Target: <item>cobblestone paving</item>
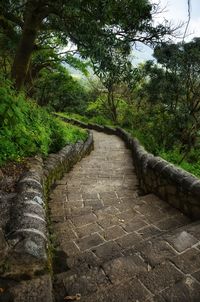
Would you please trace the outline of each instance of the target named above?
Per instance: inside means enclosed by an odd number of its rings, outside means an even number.
[[[127,302],[142,302],[146,301],[153,302],[200,302],[200,222],[193,223],[185,216],[154,195],[138,196],[138,182],[135,175],[130,151],[126,149],[123,142],[117,137],[94,132],[95,148],[90,155],[77,164],[70,173],[66,174],[62,180],[58,182],[51,195],[50,204],[50,210],[53,227],[53,238],[56,248],[54,266],[54,287],[55,301],[64,301],[65,296],[74,296],[79,293],[81,302]]]

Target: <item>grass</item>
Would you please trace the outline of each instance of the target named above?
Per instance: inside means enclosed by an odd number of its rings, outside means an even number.
[[[107,126],[114,127],[113,123],[110,120],[98,115],[93,117],[88,117],[77,114],[61,112],[57,113],[59,115],[62,117],[70,118],[75,119],[81,121],[85,123],[91,123],[101,125]]]
[[[4,80],[4,84],[0,88],[0,167],[10,161],[19,161],[23,158],[39,154],[46,156],[50,153],[58,151],[67,144],[74,143],[79,140],[85,140],[87,137],[87,131],[66,123],[48,113],[47,111],[36,104],[33,100],[27,99],[25,97],[22,93],[17,93],[12,87],[9,81]]]

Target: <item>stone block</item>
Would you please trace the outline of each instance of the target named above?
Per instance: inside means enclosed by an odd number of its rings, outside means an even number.
[[[135,246],[137,244],[142,241],[142,237],[134,232],[132,233],[130,233],[116,240],[117,244],[121,246],[122,249],[127,249],[127,248]]]
[[[166,189],[166,194],[169,195],[176,195],[177,191],[177,189],[175,185],[170,184],[165,187],[166,188],[165,191]]]
[[[169,302],[196,302],[200,301],[200,287],[199,283],[189,276],[188,276],[182,280],[178,282],[171,287],[167,289],[166,289],[160,294],[164,300],[164,301]]]
[[[134,216],[136,218],[138,217],[138,213],[132,209],[127,209],[129,210],[119,213],[121,214],[116,214],[116,216],[120,219],[118,220],[123,222],[124,221],[129,222],[127,221],[133,220]]]
[[[105,229],[115,225],[118,225],[120,221],[118,220],[120,219],[112,215],[108,214],[107,213],[106,218],[102,219],[100,219],[96,222],[104,229]]]
[[[115,258],[119,256],[122,256],[121,250],[118,245],[114,242],[113,241],[109,241],[97,247],[92,249],[92,252],[99,258],[103,261],[107,261],[111,259]]]
[[[197,271],[191,275],[199,282],[200,282],[200,270]]]
[[[164,218],[164,219],[154,223],[155,226],[159,228],[159,229],[163,231],[172,230],[182,226],[183,225],[188,224],[190,221],[190,219],[184,215],[183,214],[181,215],[176,215],[168,218]]]
[[[45,275],[38,278],[30,280],[31,281],[23,281],[10,288],[9,290],[11,297],[10,295],[10,300],[7,301],[24,302],[28,302],[26,301],[33,302],[39,302],[37,301],[44,302],[53,302],[52,285],[51,279],[50,275]],[[6,301],[7,300],[2,300],[2,301]]]
[[[148,225],[147,222],[142,219],[142,216],[137,216],[139,217],[134,217],[134,219],[128,222],[126,222],[123,224],[122,225],[126,232],[130,233],[138,230]]]
[[[151,157],[148,161],[147,167],[152,168],[153,169],[158,162],[158,161],[157,157],[153,156],[154,157]]]
[[[169,235],[166,238],[166,239],[170,245],[171,244],[178,252],[182,252],[191,247],[198,242],[198,240],[190,234],[187,232],[183,230],[175,232],[175,234]]]
[[[159,235],[163,232],[162,231],[155,227],[151,225],[152,226],[148,226],[141,229],[136,232],[145,240]]]
[[[89,224],[85,226],[77,228],[75,230],[78,235],[79,238],[81,238],[97,232],[102,232],[102,228],[96,223],[93,223]]]
[[[97,199],[94,199],[90,200],[84,200],[84,204],[85,206],[89,206],[92,207],[93,210],[97,210],[103,208],[103,204],[101,200]]]
[[[8,249],[8,245],[6,240],[5,239],[3,230],[0,228],[0,263],[2,262],[7,253]]]
[[[191,274],[199,270],[200,268],[200,251],[194,248],[190,249],[180,255],[177,256],[173,258],[173,261],[178,268],[183,272],[187,274]]]
[[[98,267],[95,267],[90,270],[86,270],[82,272],[73,272],[71,271],[56,275],[54,279],[54,288],[56,301],[64,301],[65,296],[75,296],[76,294],[80,294],[81,296],[81,301],[87,296],[97,292],[97,291],[100,287],[104,288],[108,285],[108,281],[102,269]]]
[[[158,162],[157,163],[154,167],[154,171],[159,174],[161,174],[166,168],[167,170],[167,168],[170,164],[166,161],[161,158],[158,158]]]
[[[68,240],[65,241],[64,239],[63,242],[60,243],[60,247],[62,251],[63,250],[66,254],[68,257],[78,255],[76,254],[80,254],[80,250],[74,242],[72,241],[69,242]]]
[[[127,280],[129,281],[124,283],[123,282],[119,285],[115,285],[111,287],[105,288],[98,292],[98,302],[131,302],[140,302],[147,301],[147,299],[150,295],[150,294],[146,288],[135,278],[131,280]],[[88,297],[82,298],[83,302],[93,302],[96,300],[97,294],[93,294]]]
[[[165,241],[156,239],[152,239],[154,240],[150,240],[146,241],[138,247],[139,252],[140,250],[141,255],[145,260],[148,263],[153,267],[164,262],[168,259],[170,259],[177,255],[173,248],[168,245]]]
[[[127,233],[122,229],[122,227],[118,225],[116,226],[114,226],[107,229],[103,232],[101,234],[105,239],[106,240],[110,240],[118,238],[123,236]]]
[[[79,247],[81,251],[84,251],[88,249],[94,248],[94,247],[99,245],[103,243],[104,243],[104,241],[102,237],[99,234],[95,233],[97,234],[92,234],[88,236],[81,239],[76,240],[76,243]]]
[[[79,227],[95,222],[97,220],[96,216],[92,213],[84,215],[82,215],[77,217],[73,217],[71,220],[72,222],[75,226],[75,227]]]
[[[106,217],[108,215],[110,215],[115,216],[115,215],[120,213],[120,212],[116,206],[116,205],[111,206],[113,205],[109,206],[106,206],[101,209],[96,210],[94,211],[95,215],[99,218],[97,219],[102,219]],[[125,209],[127,210],[127,205]]]
[[[191,223],[188,225],[187,225],[186,229],[188,233],[189,233],[198,240],[200,241],[200,222],[198,221]]]
[[[114,259],[107,262],[103,264],[103,268],[106,274],[109,278],[111,280],[112,284],[120,284],[123,280],[132,279],[142,272],[147,272],[147,264],[144,263],[139,256],[135,255],[131,255],[133,256],[119,257]]]
[[[146,275],[146,273],[142,273],[138,276],[143,285],[144,284],[146,288],[148,288],[151,292],[155,294],[176,283],[181,280],[184,276],[183,274],[170,263],[166,261],[166,263],[158,265],[154,269],[149,271]]]
[[[199,199],[200,193],[200,181],[197,181],[199,182],[195,182],[192,186],[191,189],[191,193],[198,197]]]

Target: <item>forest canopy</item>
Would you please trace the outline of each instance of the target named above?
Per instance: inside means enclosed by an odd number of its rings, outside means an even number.
[[[157,7],[146,0],[136,0],[108,1],[96,0],[92,1],[85,0],[63,1],[64,0],[53,1],[49,0],[7,1],[3,0],[0,5],[1,15],[0,21],[2,38],[4,41],[5,51],[9,56],[11,67],[10,71],[15,84],[16,88],[20,89],[33,73],[32,57],[39,52],[43,51],[43,59],[48,56],[45,50],[49,53],[50,59],[53,55],[54,50],[59,58],[59,49],[68,45],[70,41],[76,45],[80,54],[84,57],[88,57],[95,63],[97,62],[100,69],[104,69],[107,64],[112,58],[112,48],[117,49],[123,54],[127,54],[130,52],[132,43],[138,41],[146,43],[154,43],[172,30],[169,27],[162,25],[153,26],[152,16],[156,11]]]

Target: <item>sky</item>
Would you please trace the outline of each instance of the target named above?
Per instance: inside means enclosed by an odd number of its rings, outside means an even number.
[[[156,17],[155,22],[161,23],[164,19],[170,22],[175,25],[182,23],[187,22],[188,18],[188,11],[187,0],[151,0],[152,3],[160,3],[159,6],[164,9],[163,12]],[[191,18],[188,29],[186,38],[185,39],[186,42],[189,41],[194,37],[200,36],[200,0],[191,0]],[[139,50],[133,49],[133,55],[132,64],[136,65],[147,60],[153,60],[152,53],[153,55],[153,50],[149,47],[138,43],[137,48]],[[181,30],[180,28],[181,37],[180,42],[182,39],[184,34],[186,23]],[[76,76],[80,77],[80,73],[73,69],[72,68],[72,73]]]
[[[188,19],[188,11],[187,0],[152,0],[153,3],[160,3],[160,7],[165,9],[164,11],[156,17],[155,22],[161,22],[165,19],[174,24],[185,23]],[[188,29],[186,38],[185,39],[186,42],[189,41],[194,37],[200,36],[200,0],[191,0],[191,18]],[[152,59],[152,55],[153,51],[152,49],[146,46],[139,45],[139,51],[134,51],[134,63],[136,64],[143,61],[147,60]],[[182,29],[179,29],[183,37],[186,25],[184,25]]]

